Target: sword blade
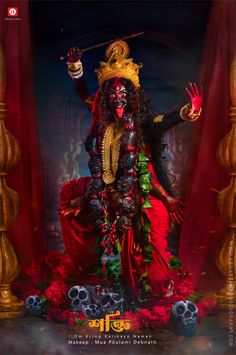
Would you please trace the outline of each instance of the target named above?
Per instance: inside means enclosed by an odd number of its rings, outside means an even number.
[[[132,34],[122,37],[111,40],[101,43],[91,46],[81,50],[82,53],[86,52],[95,48],[99,48],[100,47],[114,42],[120,40],[124,40],[136,37],[141,35],[145,32],[138,32],[140,33],[136,33]]]

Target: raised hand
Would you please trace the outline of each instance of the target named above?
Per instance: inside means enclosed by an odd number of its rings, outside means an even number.
[[[80,61],[82,54],[81,50],[77,47],[74,47],[70,49],[67,54],[67,59],[68,73],[71,77],[73,79],[78,79],[82,77],[83,75],[83,66],[81,61]]]
[[[77,62],[80,58],[81,60],[82,54],[81,50],[77,47],[74,47],[70,49],[67,54],[67,58],[68,62],[73,63]]]
[[[74,200],[72,200],[69,206],[68,206],[64,209],[60,211],[60,214],[64,216],[74,216],[76,217],[81,212],[84,196],[80,196]]]
[[[173,196],[168,196],[167,198],[166,196],[165,204],[168,210],[171,221],[175,224],[179,224],[179,225],[183,223],[185,219],[183,211],[184,204],[180,199],[172,197]]]
[[[186,88],[186,90],[189,96],[191,104],[191,109],[189,113],[189,116],[192,116],[193,114],[198,113],[201,109],[202,104],[203,100],[203,88],[201,87],[200,93],[196,83],[189,83],[189,88]]]
[[[168,210],[171,221],[176,224],[181,224],[183,223],[185,219],[183,211],[184,204],[181,200],[170,195],[168,193],[160,184],[161,183],[157,182],[154,183],[152,179],[151,178],[151,183],[153,188],[151,192],[151,193],[162,201],[167,209]]]

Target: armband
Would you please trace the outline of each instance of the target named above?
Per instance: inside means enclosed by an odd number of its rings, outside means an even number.
[[[68,67],[68,73],[71,77],[73,79],[77,79],[82,77],[83,75],[83,67],[82,63],[79,58],[79,60],[73,63],[74,62],[68,62],[66,63]]]
[[[192,114],[191,115],[189,114],[191,110],[191,104],[189,103],[187,104],[181,108],[180,112],[180,116],[183,120],[192,122],[197,120],[200,116],[202,111],[202,108],[200,108],[198,112],[195,112]]]

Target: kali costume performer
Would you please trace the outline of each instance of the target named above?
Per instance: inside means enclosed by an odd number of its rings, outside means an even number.
[[[191,102],[178,111],[165,115],[156,114],[139,83],[139,70],[142,65],[135,64],[129,56],[129,47],[124,41],[117,41],[108,46],[105,54],[107,62],[100,62],[100,68],[96,70],[99,86],[96,96],[87,98],[87,94],[82,77],[83,71],[78,48],[71,49],[68,54],[68,71],[74,82],[80,97],[91,108],[93,117],[92,125],[84,146],[90,155],[89,164],[91,177],[80,178],[69,182],[62,187],[60,209],[62,231],[66,250],[75,261],[81,271],[81,275],[97,269],[106,281],[120,279],[131,294],[138,295],[149,292],[152,296],[165,297],[171,288],[174,293],[177,281],[169,266],[169,261],[172,256],[167,250],[167,238],[171,222],[181,224],[183,220],[182,204],[179,199],[172,196],[169,182],[162,166],[162,157],[163,145],[161,141],[163,133],[175,125],[185,120],[194,121],[200,116],[202,99],[195,84],[190,84],[188,92]]]

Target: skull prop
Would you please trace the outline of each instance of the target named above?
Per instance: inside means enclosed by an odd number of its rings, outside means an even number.
[[[100,309],[97,304],[90,304],[86,306],[84,306],[83,311],[86,318],[94,319],[98,318],[102,316],[102,313]]]
[[[197,321],[198,309],[196,305],[190,301],[186,300],[187,301],[180,301],[176,302],[172,308],[171,313],[171,321],[172,327],[176,333],[187,336],[193,336],[195,333]]]
[[[106,295],[102,296],[101,301],[101,307],[105,314],[106,313],[113,313],[118,310],[123,311],[123,304],[124,300],[122,296],[117,293],[107,293]]]
[[[74,312],[79,312],[83,310],[84,306],[85,306],[91,303],[91,299],[90,292],[86,287],[80,286],[74,286],[69,289],[68,294],[69,300],[70,298],[71,310]]]
[[[26,307],[29,311],[32,316],[41,316],[43,312],[43,305],[42,301],[40,297],[36,295],[31,295],[25,300]]]
[[[100,305],[101,303],[101,299],[105,294],[106,296],[107,290],[105,288],[100,285],[95,285],[97,286],[93,286],[92,290],[91,288],[91,293],[92,301],[95,303]]]

